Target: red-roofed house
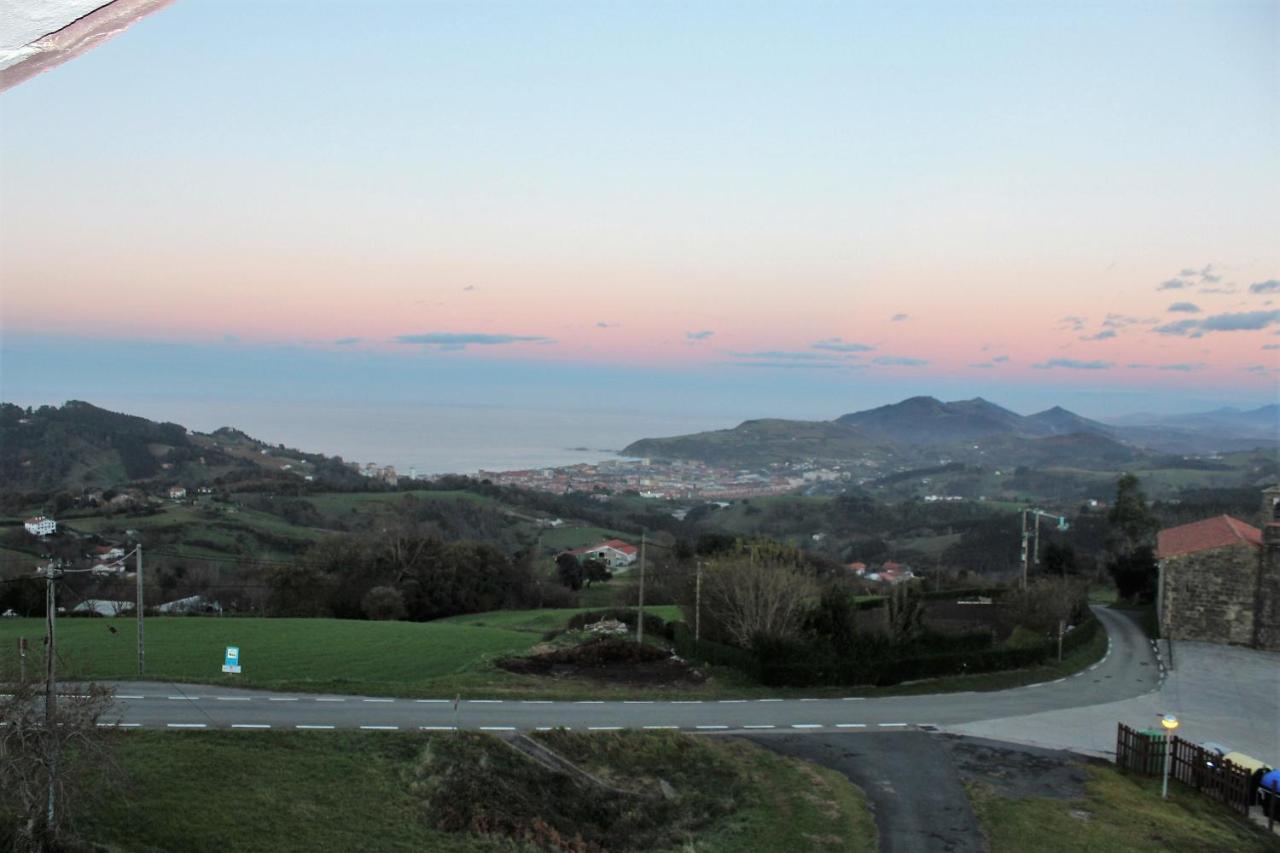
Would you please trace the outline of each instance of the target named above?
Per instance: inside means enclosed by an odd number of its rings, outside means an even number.
[[[625,568],[636,562],[638,550],[635,546],[618,539],[610,539],[596,545],[571,550],[567,552],[581,560],[593,557],[599,558],[611,569]]]
[[[1159,531],[1157,542],[1159,573],[1157,609],[1162,635],[1168,639],[1237,644],[1280,650],[1280,487],[1272,487],[1263,492],[1262,529],[1234,517],[1223,515]]]

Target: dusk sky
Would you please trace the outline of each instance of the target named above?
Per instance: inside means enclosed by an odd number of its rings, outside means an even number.
[[[1280,261],[1277,3],[1246,3],[416,3],[179,1],[107,43],[0,96],[0,397],[22,403],[166,397],[335,399],[674,409],[826,417],[924,392],[948,399],[980,395],[1025,412],[1059,403],[1091,416],[1274,403],[1280,370]]]

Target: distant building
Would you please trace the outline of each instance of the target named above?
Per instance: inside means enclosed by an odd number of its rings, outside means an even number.
[[[51,535],[57,532],[57,524],[55,520],[42,516],[35,516],[24,521],[24,528],[28,534],[42,537]]]
[[[93,613],[99,616],[111,617],[126,613],[132,613],[135,604],[130,601],[124,601],[93,599],[86,599],[72,609],[72,613]]]
[[[157,612],[165,614],[214,613],[220,614],[222,610],[220,603],[200,595],[194,595],[161,604],[155,608]]]
[[[846,564],[846,568],[853,574],[858,576],[862,576],[866,574],[868,568],[866,562],[857,561]]]
[[[1159,531],[1157,553],[1158,564],[1157,613],[1162,635],[1168,639],[1244,645],[1280,652],[1280,486],[1264,490],[1261,516],[1262,530],[1227,514]]]
[[[635,563],[638,555],[638,550],[635,546],[618,539],[611,539],[596,545],[576,549],[565,552],[574,556],[581,560],[596,558],[600,559],[611,569],[625,568]]]
[[[171,500],[182,500],[186,498],[187,494],[185,487],[179,486],[174,486],[169,489],[168,495]]]

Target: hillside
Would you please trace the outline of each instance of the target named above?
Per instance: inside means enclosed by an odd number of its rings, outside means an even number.
[[[1004,467],[1048,465],[1097,470],[1117,469],[1141,463],[1152,453],[1202,454],[1277,446],[1274,405],[1250,412],[1226,410],[1147,424],[1126,420],[1108,424],[1084,417],[1059,406],[1025,416],[981,398],[948,402],[922,396],[871,409],[845,414],[831,421],[752,420],[733,429],[664,438],[645,438],[623,449],[623,455],[675,459],[692,459],[714,464],[747,466],[801,460],[824,462],[867,460],[912,466],[943,457]]]
[[[363,479],[337,459],[266,444],[228,427],[209,434],[194,433],[175,423],[159,423],[140,417],[113,412],[82,401],[68,401],[63,407],[45,406],[33,409],[0,402],[0,480],[6,493],[115,488],[142,483],[207,483],[219,478],[245,479],[257,476],[307,476],[335,485],[358,482]]]
[[[835,460],[872,455],[885,455],[886,451],[877,448],[878,442],[857,428],[836,422],[822,422],[776,419],[747,420],[733,429],[712,431],[671,438],[641,439],[621,451],[625,456],[696,459],[712,464],[749,464],[760,465],[803,459],[826,459]]]

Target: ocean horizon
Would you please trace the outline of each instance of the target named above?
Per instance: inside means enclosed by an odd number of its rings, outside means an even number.
[[[617,456],[618,451],[637,439],[733,427],[745,418],[725,414],[664,412],[660,413],[470,405],[247,400],[217,401],[154,399],[87,400],[112,411],[180,424],[204,434],[225,426],[234,427],[261,441],[342,458],[351,462],[391,465],[402,475],[473,474],[481,470],[502,471],[592,463]]]

